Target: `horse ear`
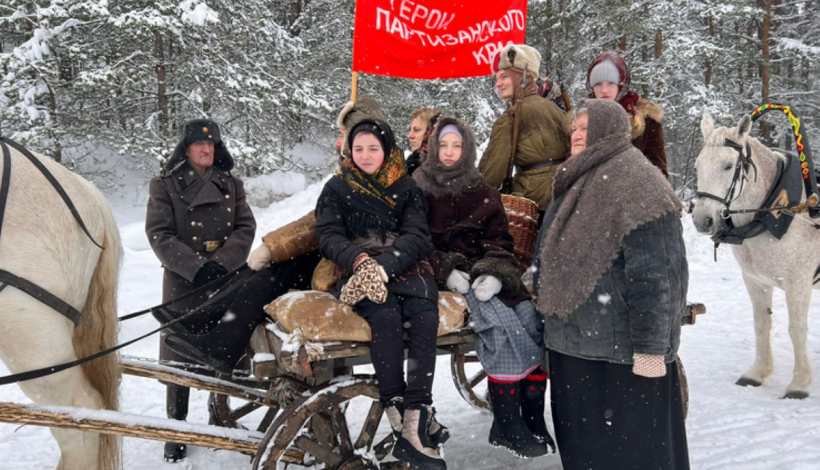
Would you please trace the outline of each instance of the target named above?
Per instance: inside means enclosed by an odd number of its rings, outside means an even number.
[[[714,128],[714,122],[710,115],[704,114],[701,124],[701,129],[704,140],[706,140],[711,133],[713,132]]]
[[[750,116],[746,113],[741,119],[738,124],[737,129],[738,137],[742,138],[749,134],[752,126],[752,122]]]

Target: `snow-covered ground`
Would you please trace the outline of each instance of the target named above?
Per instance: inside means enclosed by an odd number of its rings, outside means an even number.
[[[733,382],[753,363],[754,341],[750,303],[742,283],[739,269],[727,247],[719,250],[717,264],[713,260],[712,242],[696,233],[688,216],[684,228],[690,266],[689,300],[705,303],[710,311],[693,326],[684,328],[680,354],[686,367],[690,388],[690,409],[687,424],[691,462],[694,469],[820,469],[820,379],[812,386],[810,399],[799,401],[779,399],[792,376],[793,358],[783,293],[775,293],[772,339],[776,369],[763,388],[739,388]],[[439,357],[434,393],[439,420],[450,427],[453,437],[444,450],[450,469],[479,470],[515,467],[521,469],[561,469],[560,460],[556,455],[534,460],[519,460],[503,450],[491,448],[486,441],[492,417],[465,404],[452,383],[448,357]],[[124,196],[111,196],[123,238],[125,253],[119,297],[120,316],[159,303],[161,296],[161,269],[146,240],[143,229],[145,187],[135,186]],[[54,469],[60,453],[47,428],[0,424],[0,470]],[[205,470],[250,468],[248,457],[232,452],[191,447],[188,461],[175,465],[162,463],[162,442],[124,439],[125,466],[126,470],[169,469],[192,469]],[[125,376],[122,389],[123,412],[164,418],[164,387],[155,381]],[[254,209],[261,235],[302,215],[314,205],[322,184],[317,184],[265,209]],[[156,327],[150,315],[122,324],[121,340],[127,340]],[[207,393],[193,392],[189,422],[207,423]],[[152,337],[126,349],[123,354],[157,358],[157,339]],[[809,361],[820,374],[820,328],[813,328],[808,336]],[[30,402],[15,385],[0,388],[0,401]],[[811,304],[810,326],[819,324],[820,295]],[[9,373],[0,363],[0,376]]]

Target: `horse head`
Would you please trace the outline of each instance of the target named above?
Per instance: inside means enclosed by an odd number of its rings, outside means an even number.
[[[749,115],[743,115],[735,128],[719,127],[715,129],[713,119],[708,115],[704,115],[701,124],[704,146],[696,161],[698,200],[693,213],[693,221],[696,228],[701,234],[714,235],[721,227],[721,217],[728,217],[728,208],[756,208],[762,205],[766,197],[771,177],[757,174],[769,166],[768,161],[774,162],[778,158],[785,158],[769,150],[749,134],[752,126],[752,121]]]

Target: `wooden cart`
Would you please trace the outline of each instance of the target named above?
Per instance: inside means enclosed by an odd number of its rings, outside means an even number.
[[[122,358],[121,363],[124,374],[160,380],[210,392],[209,403],[216,425],[195,424],[165,419],[140,417],[112,411],[0,403],[0,421],[13,423],[77,429],[99,433],[171,442],[242,452],[253,456],[252,470],[271,470],[292,467],[316,467],[328,470],[403,469],[401,462],[389,461],[394,439],[388,429],[380,439],[378,430],[383,416],[375,376],[366,374],[353,374],[353,367],[371,364],[369,343],[337,342],[288,347],[277,324],[261,325],[250,342],[248,371],[215,378],[137,358]],[[474,352],[476,336],[468,327],[437,338],[438,355],[449,355],[454,383],[461,396],[471,405],[479,410],[490,411],[486,399],[486,376]],[[705,312],[705,307],[698,304],[688,307],[683,324],[694,324],[697,315]],[[685,376],[679,361],[685,408],[688,407],[688,391]]]

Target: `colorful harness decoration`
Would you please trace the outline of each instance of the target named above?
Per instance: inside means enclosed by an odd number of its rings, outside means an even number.
[[[790,125],[793,131],[805,189],[807,198],[807,205],[809,208],[809,215],[813,218],[820,216],[820,209],[817,208],[820,198],[817,194],[817,185],[814,173],[814,167],[807,136],[804,136],[801,131],[801,121],[792,111],[792,107],[788,105],[770,104],[765,104],[754,110],[750,115],[753,123],[771,110],[782,111],[787,117]]]

